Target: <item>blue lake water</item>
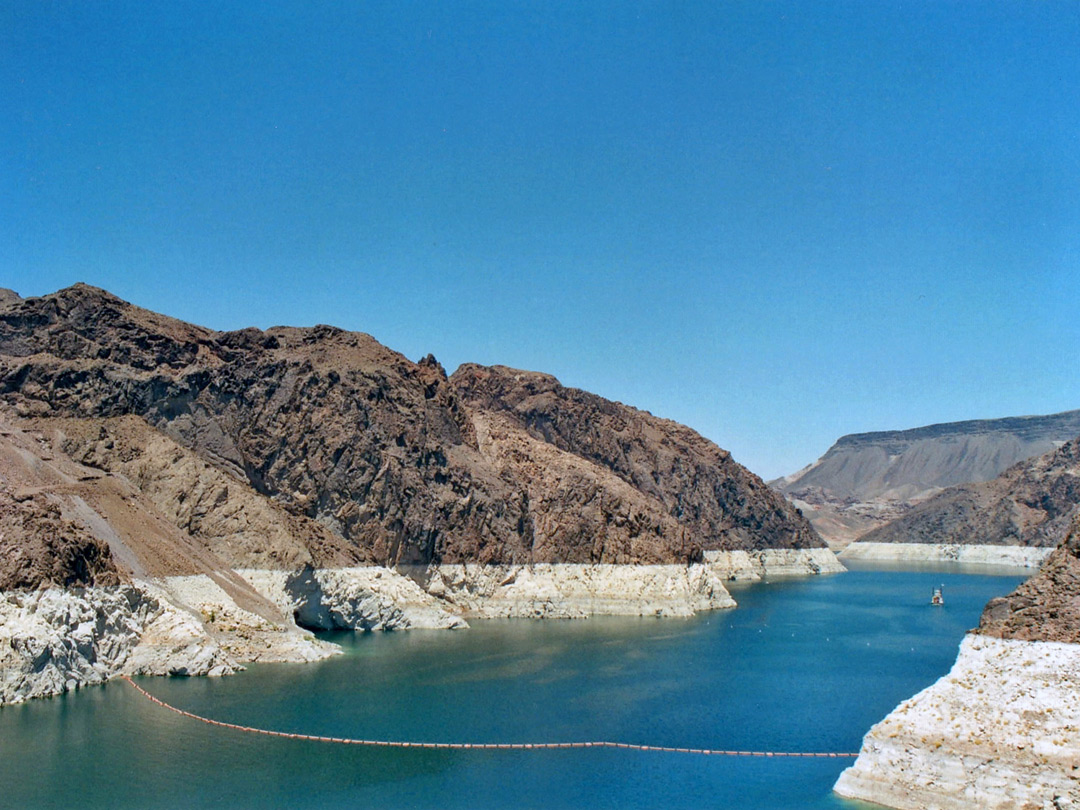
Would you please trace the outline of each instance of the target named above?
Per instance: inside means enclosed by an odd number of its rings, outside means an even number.
[[[347,654],[315,665],[255,665],[241,675],[219,679],[140,679],[141,686],[178,707],[228,722],[318,735],[444,742],[541,742],[604,740],[685,747],[802,751],[857,751],[865,731],[898,704],[949,671],[964,632],[975,625],[985,601],[1014,589],[1023,576],[993,576],[952,567],[909,571],[855,570],[845,574],[732,588],[740,608],[686,619],[598,618],[580,622],[476,621],[470,630],[330,636]],[[831,785],[850,760],[729,758],[619,750],[473,751],[374,749],[269,738],[207,726],[156,707],[121,681],[56,698],[0,709],[0,806],[16,808],[360,808],[697,808],[791,810],[864,807],[831,795]],[[932,586],[945,584],[946,607],[928,606]]]

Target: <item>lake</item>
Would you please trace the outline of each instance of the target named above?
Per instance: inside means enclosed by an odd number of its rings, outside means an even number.
[[[717,749],[856,752],[866,731],[899,703],[949,671],[964,632],[976,624],[985,601],[1012,590],[1024,577],[929,565],[921,571],[858,569],[845,574],[731,587],[740,608],[682,619],[604,617],[581,621],[477,620],[469,630],[326,636],[344,647],[346,655],[308,665],[258,665],[227,679],[142,678],[139,685],[180,708],[228,722],[317,735],[443,742],[548,742],[598,740]],[[272,738],[208,726],[161,709],[120,681],[59,697],[0,709],[0,806],[24,808],[439,808],[694,808],[804,810],[866,807],[831,795],[831,785],[850,759],[735,758],[626,750],[470,751],[378,749]],[[944,585],[945,607],[929,607],[931,588]]]

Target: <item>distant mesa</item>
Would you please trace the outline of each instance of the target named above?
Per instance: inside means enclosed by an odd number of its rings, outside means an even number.
[[[939,424],[908,430],[854,434],[842,437],[817,461],[795,474],[770,482],[800,508],[831,546],[838,549],[909,512],[915,506],[948,487],[960,484],[989,481],[1016,463],[1057,449],[1080,434],[1080,409],[1051,415],[1018,417]]]

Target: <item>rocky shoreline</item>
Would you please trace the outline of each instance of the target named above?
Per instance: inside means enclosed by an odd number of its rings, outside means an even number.
[[[1008,545],[941,543],[904,543],[857,541],[848,546],[838,555],[841,560],[856,561],[927,562],[944,562],[1026,568],[1038,568],[1054,550],[1052,548]]]
[[[1058,810],[1080,807],[1080,520],[1075,520],[1065,540],[1052,552],[1036,574],[1007,596],[989,601],[983,612],[978,629],[964,638],[956,664],[949,674],[893,711],[867,734],[856,763],[842,774],[834,789],[840,794],[904,810],[984,808],[995,810]]]
[[[295,571],[253,569],[141,579],[122,585],[0,593],[0,705],[62,693],[124,674],[221,675],[234,673],[250,662],[310,662],[340,653],[339,647],[317,639],[310,630],[358,630],[456,629],[468,627],[467,619],[508,618],[585,618],[592,615],[689,616],[701,611],[736,607],[723,582],[838,572],[844,570],[827,549],[714,553],[703,563],[684,565],[539,564],[510,566],[446,565],[392,569],[376,566],[318,569],[307,566]],[[243,605],[246,588],[250,588],[253,604]],[[269,603],[277,614],[257,607]]]
[[[868,732],[855,764],[843,772],[834,789],[840,795],[903,810],[1061,810],[1080,806],[1080,645],[1055,642],[1031,642],[969,634],[961,645],[958,659],[948,675],[902,704]]]

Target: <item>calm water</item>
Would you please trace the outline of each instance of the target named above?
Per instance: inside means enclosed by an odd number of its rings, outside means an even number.
[[[864,732],[896,705],[949,670],[964,631],[975,625],[984,602],[1013,588],[1022,578],[955,572],[858,570],[842,575],[735,588],[740,608],[687,620],[602,618],[579,622],[479,621],[468,631],[333,636],[348,655],[314,665],[262,665],[225,679],[142,679],[143,686],[176,706],[236,723],[324,735],[468,742],[610,740],[708,748],[857,751]],[[297,808],[728,808],[769,810],[861,807],[831,795],[831,786],[848,760],[735,759],[611,750],[504,752],[381,750],[274,739],[211,728],[157,708],[120,682],[45,701],[0,709],[0,805],[8,807],[161,808],[218,807]],[[946,607],[927,606],[932,586],[945,584]]]

